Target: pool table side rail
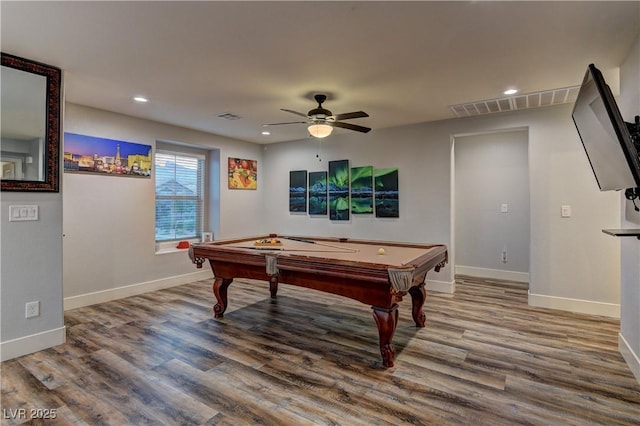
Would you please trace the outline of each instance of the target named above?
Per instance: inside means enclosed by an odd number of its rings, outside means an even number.
[[[192,260],[200,267],[203,259],[226,261],[237,259],[239,254],[242,254],[242,263],[260,265],[264,265],[264,258],[266,253],[273,253],[277,256],[278,250],[271,251],[267,250],[255,250],[255,252],[248,248],[233,247],[234,244],[265,238],[265,236],[259,236],[217,241],[194,245],[191,252]],[[401,243],[397,242],[362,240],[354,240],[345,238],[325,237],[292,237],[325,242],[376,245],[382,245],[396,247],[408,247],[428,250],[427,252],[415,259],[411,260],[403,266],[407,268],[417,268],[419,273],[424,271],[425,273],[434,268],[437,270],[449,260],[446,246],[437,244]],[[313,259],[313,257],[302,254],[287,253],[287,256],[278,257],[278,266],[281,270],[287,266],[293,270],[298,268],[311,269],[338,277],[343,277],[343,273],[336,273],[321,259]],[[359,262],[341,259],[333,259],[332,264],[340,269],[349,268],[350,274],[363,275],[369,279],[373,276],[379,276],[379,280],[386,281],[389,265],[384,263]],[[274,234],[270,234],[268,238],[274,238]],[[200,264],[194,259],[200,259]]]
[[[229,246],[237,243],[261,238],[252,237],[194,245],[192,256],[195,263],[209,260],[214,276],[224,278],[242,278],[268,281],[272,278],[266,273],[266,255],[277,256],[278,282],[322,291],[351,298],[367,304],[383,307],[391,307],[396,297],[401,296],[392,291],[389,278],[389,265],[336,259],[329,263],[320,258],[290,253],[285,256],[278,256],[278,251],[254,250]],[[434,244],[408,244],[389,242],[383,242],[388,246],[408,247],[428,249],[428,251],[404,265],[408,269],[412,270],[414,286],[423,283],[427,272],[433,269],[439,270],[447,260],[447,246]],[[378,245],[382,242],[313,237],[314,241],[341,242]]]
[[[293,239],[340,243],[340,242],[357,244],[378,245],[398,246],[402,247],[427,248],[438,244],[411,243],[377,240],[366,240],[337,237],[318,237],[286,235],[272,234],[267,235],[260,235],[248,237],[242,237],[218,240],[205,243],[197,244],[194,246],[211,246],[230,245],[250,241],[254,241],[264,239],[277,238],[285,239],[289,238]]]
[[[239,249],[232,247],[223,247],[226,246],[231,246],[249,241],[253,241],[270,238],[288,238],[300,240],[306,240],[323,242],[328,243],[343,243],[386,246],[425,249],[437,246],[444,246],[446,251],[446,246],[439,244],[409,243],[379,240],[366,240],[332,237],[316,237],[294,236],[284,236],[276,234],[270,234],[267,236],[261,235],[257,236],[227,239],[214,241],[205,243],[194,244],[191,248],[199,250],[218,250],[226,248],[233,249]]]

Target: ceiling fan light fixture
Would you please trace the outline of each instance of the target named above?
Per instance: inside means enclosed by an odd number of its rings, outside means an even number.
[[[332,133],[333,127],[329,125],[315,123],[308,126],[308,130],[311,136],[318,138],[324,138],[328,136]]]

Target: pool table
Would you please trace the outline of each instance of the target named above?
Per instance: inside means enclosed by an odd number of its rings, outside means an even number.
[[[227,291],[234,278],[244,278],[268,281],[272,299],[276,297],[279,282],[317,290],[350,298],[372,306],[373,316],[378,329],[380,349],[384,367],[393,367],[395,353],[392,342],[398,319],[398,303],[408,292],[412,299],[412,315],[417,327],[425,327],[425,315],[422,309],[426,298],[424,285],[426,274],[431,270],[439,271],[448,260],[446,245],[373,241],[341,238],[271,235],[223,240],[191,245],[189,256],[199,269],[208,259],[214,275],[213,292],[217,302],[214,307],[214,317],[222,318],[227,306]]]

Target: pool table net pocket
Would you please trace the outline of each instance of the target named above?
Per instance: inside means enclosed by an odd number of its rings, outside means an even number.
[[[388,268],[389,279],[392,285],[392,293],[395,294],[399,293],[406,294],[413,284],[413,272],[416,268]]]

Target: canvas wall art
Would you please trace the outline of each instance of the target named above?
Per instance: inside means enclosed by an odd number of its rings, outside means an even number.
[[[229,189],[238,189],[257,190],[257,160],[252,160],[228,157],[228,185]]]
[[[351,213],[356,214],[368,214],[373,213],[373,166],[365,166],[361,167],[351,167],[351,177],[350,181],[351,185]]]
[[[375,189],[375,217],[399,218],[399,202],[398,179],[398,168],[384,168],[382,169],[375,169],[374,173]]]
[[[307,170],[299,170],[297,171],[290,171],[289,198],[289,212],[307,212]]]
[[[64,137],[64,171],[70,173],[100,174],[105,175],[150,178],[152,166],[152,147],[148,145],[65,132]]]
[[[329,215],[331,220],[349,220],[349,165],[348,160],[340,160],[336,161],[329,161],[328,170],[328,186],[329,208]]]
[[[321,171],[319,172],[309,172],[308,180],[309,214],[311,215],[326,215],[328,206],[327,199],[327,171]]]

